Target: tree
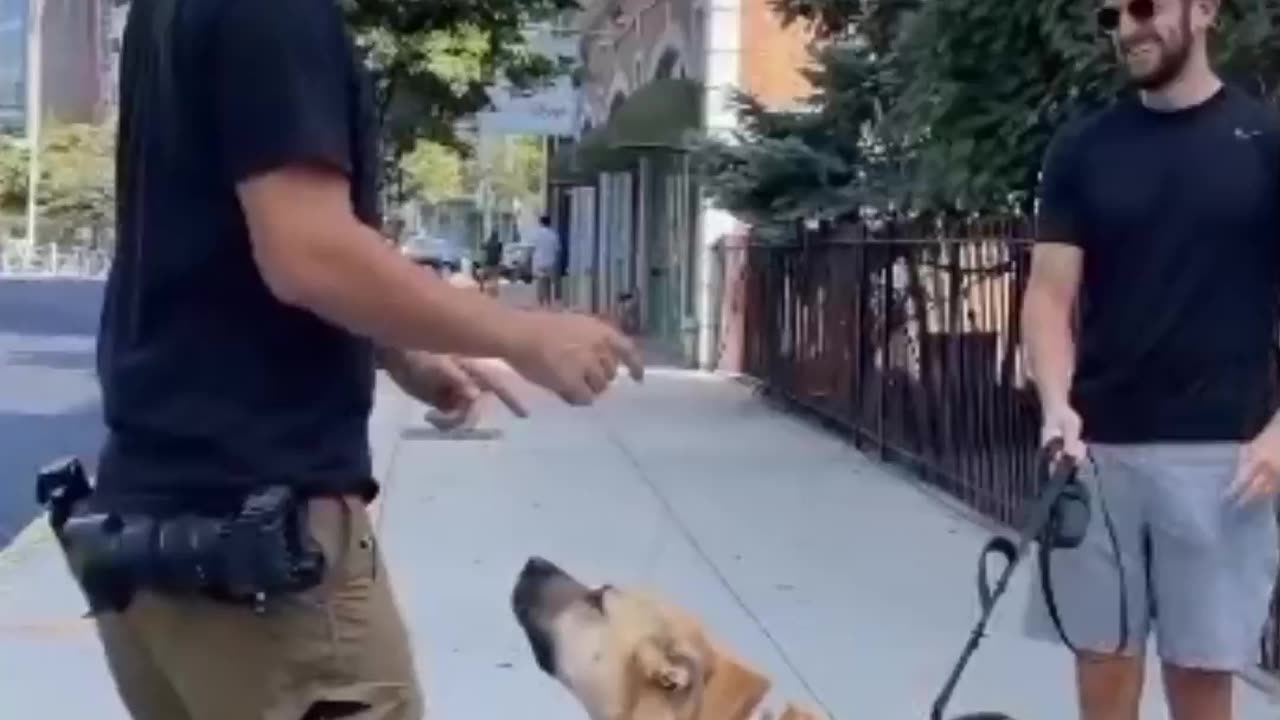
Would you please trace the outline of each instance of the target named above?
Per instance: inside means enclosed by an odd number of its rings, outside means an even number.
[[[409,192],[432,204],[460,197],[474,191],[474,184],[469,189],[464,183],[464,160],[462,154],[455,149],[429,140],[420,140],[405,157],[401,164],[407,176]]]
[[[503,79],[522,89],[536,88],[565,70],[564,62],[531,52],[523,32],[530,22],[545,20],[560,12],[579,9],[576,0],[342,0],[343,8],[374,78],[378,113],[383,125],[391,158],[408,153],[420,137],[464,152],[467,148],[457,131],[457,122],[489,106],[488,88]]]
[[[523,206],[536,205],[542,186],[545,158],[541,139],[537,137],[515,137],[496,144],[491,153],[479,158],[475,171],[478,179],[486,185],[496,205],[503,208],[513,208],[517,203]]]
[[[1094,25],[1093,5],[1069,0],[774,0],[773,6],[785,22],[807,22],[818,40],[813,119],[787,129],[794,117],[745,104],[739,114],[753,148],[712,147],[709,185],[729,194],[728,207],[745,209],[745,215],[786,220],[795,215],[851,214],[867,208],[949,216],[982,213],[1031,213],[1043,152],[1055,132],[1074,117],[1112,99],[1121,85],[1110,44]],[[1274,102],[1280,94],[1280,5],[1271,0],[1244,0],[1227,4],[1212,44],[1224,75]],[[835,168],[820,182],[795,177],[797,163],[810,169]],[[820,208],[808,207],[814,197],[826,198]],[[826,187],[827,182],[848,182],[843,188]]]
[[[37,207],[41,219],[56,228],[55,239],[59,242],[77,242],[78,234],[86,231],[94,235],[111,223],[114,211],[114,124],[50,124],[42,132]],[[19,139],[0,137],[0,213],[19,214],[26,212],[28,200],[29,151]]]
[[[70,230],[100,229],[111,222],[114,212],[114,133],[112,125],[65,124],[47,126],[42,138],[41,177],[38,192],[39,209],[44,217]]]
[[[25,208],[28,183],[28,150],[17,137],[0,136],[0,215],[21,213]]]
[[[541,193],[545,156],[540,137],[516,137],[494,143],[486,153],[478,153],[468,143],[462,151],[428,140],[420,140],[400,163],[406,174],[410,193],[431,204],[474,195],[483,184],[499,206],[510,207],[517,202],[527,205]]]
[[[704,142],[698,150],[699,165],[707,179],[706,185],[723,206],[754,225],[761,235],[788,235],[798,219],[843,217],[868,204],[883,205],[894,190],[886,181],[899,173],[899,155],[893,146],[874,132],[899,95],[900,75],[894,56],[894,44],[902,19],[915,4],[910,2],[813,2],[809,0],[782,0],[774,5],[786,23],[805,22],[819,42],[812,50],[815,63],[804,74],[814,88],[807,111],[772,111],[748,96],[739,93],[736,105],[742,129],[729,142]]]

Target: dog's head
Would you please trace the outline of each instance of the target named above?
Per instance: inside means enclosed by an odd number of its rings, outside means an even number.
[[[589,588],[549,561],[534,557],[521,571],[512,594],[513,610],[530,643],[539,668],[557,679],[578,699],[593,720],[744,720],[751,716],[770,688],[769,681],[707,635],[698,620],[654,597],[608,586]],[[809,715],[791,709],[783,718],[802,720]]]

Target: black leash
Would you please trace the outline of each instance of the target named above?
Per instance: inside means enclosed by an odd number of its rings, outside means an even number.
[[[1054,550],[1076,548],[1084,541],[1090,522],[1091,507],[1089,490],[1077,479],[1078,469],[1075,459],[1065,454],[1062,439],[1055,438],[1042,447],[1037,456],[1039,473],[1046,481],[1020,532],[1017,544],[1005,536],[996,536],[985,545],[979,557],[978,591],[982,613],[957,662],[932,707],[931,720],[943,720],[943,713],[953,694],[961,675],[986,634],[986,628],[998,600],[1005,592],[1012,576],[1031,543],[1039,542],[1040,585],[1050,617],[1063,643],[1078,655],[1079,650],[1070,640],[1062,624],[1051,581],[1051,558]],[[1120,636],[1115,650],[1119,653],[1128,644],[1129,634],[1128,595],[1119,544],[1113,520],[1106,506],[1105,493],[1100,501],[1105,522],[1120,570]],[[989,582],[987,558],[996,553],[1006,560],[1005,568],[993,588]],[[980,713],[966,718],[1008,718],[1000,713]]]
[[[1052,525],[1046,528],[1043,537],[1039,539],[1038,560],[1040,585],[1047,611],[1054,626],[1063,643],[1078,656],[1081,650],[1069,639],[1062,623],[1051,579],[1051,560],[1054,549],[1070,549],[1078,546],[1083,540],[1090,518],[1085,514],[1079,539],[1072,544],[1062,544],[1062,539],[1070,539],[1070,535],[1054,534]],[[1119,601],[1119,634],[1113,653],[1120,654],[1128,644],[1130,632],[1130,623],[1127,580],[1114,521],[1107,507],[1105,492],[1099,492],[1099,504],[1117,565],[1120,586]],[[1085,492],[1081,501],[1088,513],[1089,497],[1083,484],[1073,480],[1075,486]],[[1064,492],[1069,493],[1074,489],[1069,482]]]

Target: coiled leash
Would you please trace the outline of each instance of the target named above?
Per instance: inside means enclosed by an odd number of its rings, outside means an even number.
[[[1045,480],[1042,492],[1030,511],[1016,543],[1004,536],[993,537],[984,547],[979,558],[978,591],[982,613],[947,681],[933,704],[930,720],[943,720],[943,713],[965,668],[983,638],[995,605],[1006,590],[1013,573],[1032,542],[1037,542],[1040,585],[1048,612],[1057,632],[1067,647],[1078,654],[1079,650],[1071,641],[1064,629],[1052,588],[1050,559],[1054,550],[1078,548],[1085,540],[1091,517],[1091,498],[1087,487],[1078,480],[1078,468],[1075,459],[1065,454],[1062,438],[1054,438],[1044,445],[1037,454],[1038,475]],[[1120,631],[1116,649],[1117,654],[1127,646],[1130,635],[1127,586],[1116,530],[1103,492],[1099,502],[1120,573]],[[993,589],[989,581],[986,559],[994,553],[1006,559],[1005,567]],[[1008,716],[997,712],[985,712],[963,716],[960,720],[1009,720]]]

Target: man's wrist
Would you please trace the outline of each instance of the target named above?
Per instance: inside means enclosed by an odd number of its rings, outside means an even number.
[[[1046,412],[1062,408],[1070,407],[1070,396],[1069,391],[1064,388],[1044,388],[1039,394],[1040,405],[1042,410]]]
[[[519,359],[535,341],[534,336],[537,331],[534,327],[534,315],[527,311],[511,308],[503,308],[503,314],[500,322],[496,323],[496,340],[497,358],[510,363]]]
[[[375,342],[373,350],[374,360],[377,368],[389,372],[396,371],[403,366],[405,354],[402,349],[389,346]]]

